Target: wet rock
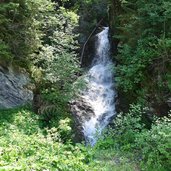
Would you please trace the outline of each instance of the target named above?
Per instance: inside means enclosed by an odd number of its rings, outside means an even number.
[[[0,109],[11,108],[23,105],[28,103],[32,101],[33,97],[33,95],[32,91],[28,90],[26,87],[27,85],[30,81],[28,76],[26,72],[17,72],[15,71],[11,68],[5,68],[0,66]]]
[[[87,103],[83,98],[80,97],[80,98],[76,100],[71,102],[71,110],[74,115],[76,115],[76,116],[78,119],[80,123],[90,120],[91,117],[95,115],[92,108],[91,107],[89,103],[88,105],[88,101]]]
[[[94,113],[94,112],[92,108],[89,103],[84,100],[84,99],[80,97],[78,98],[77,99],[70,102],[70,107],[75,123],[75,131],[76,129],[75,137],[76,141],[80,141],[84,140],[84,136],[82,130],[83,130],[82,126],[84,122],[90,120],[91,117],[96,115]]]

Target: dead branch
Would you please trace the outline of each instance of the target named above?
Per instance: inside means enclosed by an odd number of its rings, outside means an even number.
[[[82,66],[83,58],[86,45],[93,34],[96,30],[103,20],[103,17],[97,24],[96,26],[92,31],[84,44],[82,49],[80,61],[81,66]]]

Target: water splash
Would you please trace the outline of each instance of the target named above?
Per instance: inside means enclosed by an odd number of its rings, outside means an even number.
[[[113,64],[110,59],[110,45],[108,36],[109,28],[105,27],[103,31],[98,34],[97,35],[96,50],[96,54],[92,63],[92,66],[88,72],[86,78],[87,86],[87,90],[83,93],[82,98],[84,98],[84,100],[90,104],[96,116],[92,116],[90,120],[84,122],[83,125],[83,131],[86,141],[92,145],[92,146],[96,143],[97,139],[97,135],[100,135],[102,130],[109,124],[110,120],[111,117],[115,115],[115,108],[114,99],[115,95],[114,86],[113,74],[111,68]]]

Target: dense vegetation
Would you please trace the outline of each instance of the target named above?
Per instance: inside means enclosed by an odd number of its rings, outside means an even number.
[[[61,119],[57,127],[47,128],[43,128],[44,124],[39,116],[34,113],[28,108],[24,108],[0,111],[0,121],[1,125],[0,132],[1,137],[0,140],[0,170],[4,171],[33,170],[47,170],[76,171],[74,170],[83,171],[90,170],[95,171],[99,170],[104,171],[118,171],[122,170],[125,171],[129,170],[131,171],[136,170],[165,171],[169,171],[171,166],[171,155],[170,151],[171,145],[171,137],[170,133],[171,129],[171,123],[170,118],[164,118],[160,119],[154,118],[153,123],[149,131],[142,120],[144,114],[147,109],[140,106],[132,106],[129,112],[125,116],[119,115],[117,117],[114,121],[115,127],[108,130],[101,138],[94,148],[86,147],[82,144],[73,144],[69,118]]]
[[[1,134],[0,143],[0,171],[7,170],[9,171],[26,170],[78,170],[82,171],[87,170],[86,159],[88,163],[89,158],[87,150],[82,146],[73,146],[68,138],[68,143],[64,144],[61,138],[62,132],[70,129],[67,120],[61,120],[61,123],[58,127],[49,129],[41,129],[41,123],[37,116],[33,113],[28,110],[24,109],[18,109],[14,110],[4,111],[0,113],[0,121],[2,124],[0,130],[0,136]]]
[[[118,60],[118,65],[116,69],[117,75],[118,75],[116,79],[118,84],[119,88],[128,98],[129,95],[129,101],[135,102],[139,102],[154,108],[157,115],[167,114],[167,107],[166,102],[170,96],[171,91],[170,88],[170,79],[171,65],[170,67],[171,57],[170,55],[171,51],[171,13],[170,8],[171,4],[170,1],[164,0],[158,0],[160,1],[153,0],[147,2],[143,0],[129,1],[124,1],[121,3],[118,2],[120,9],[117,13],[117,20],[113,22],[116,33],[114,37],[119,40],[117,60]],[[163,110],[160,108],[166,108]]]
[[[29,88],[34,92],[33,106],[27,106],[22,108],[6,110],[0,110],[0,170],[4,171],[33,170],[85,171],[87,170],[94,171],[98,170],[107,171],[133,170],[158,171],[169,171],[171,167],[171,116],[167,102],[168,98],[171,97],[171,4],[170,0],[153,0],[149,1],[141,0],[131,0],[127,1],[111,0],[106,1],[100,0],[62,0],[58,1],[42,0],[11,0],[5,1],[1,0],[0,5],[0,65],[4,67],[14,66],[20,68],[24,68],[30,75],[32,84]],[[109,128],[104,133],[97,144],[93,148],[84,146],[84,143],[76,144],[74,140],[75,136],[73,126],[74,123],[69,110],[68,103],[78,89],[82,86],[82,82],[76,82],[78,76],[82,74],[79,62],[80,45],[82,46],[91,32],[103,17],[103,21],[100,26],[105,26],[109,23],[111,32],[112,52],[117,64],[114,69],[116,72],[116,80],[120,101],[120,109],[128,112],[118,114]],[[158,118],[157,116],[165,116],[165,117]]]

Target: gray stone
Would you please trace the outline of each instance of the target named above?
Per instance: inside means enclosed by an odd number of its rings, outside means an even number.
[[[91,117],[95,115],[93,110],[90,105],[91,104],[89,104],[85,101],[84,100],[84,99],[80,97],[79,99],[78,97],[78,99],[71,102],[71,110],[73,114],[77,119],[80,123],[82,123],[91,119]]]
[[[31,90],[29,90],[26,88],[30,81],[29,77],[27,73],[23,71],[24,72],[17,72],[13,70],[15,69],[9,68],[4,68],[0,66],[0,109],[17,107],[28,103],[32,101],[33,97],[33,94]]]
[[[94,116],[95,115],[93,110],[90,105],[86,102],[85,102],[83,98],[79,97],[77,99],[72,101],[71,103],[70,101],[70,109],[72,114],[75,121],[75,132],[76,136],[75,138],[77,142],[78,140],[78,142],[82,140],[86,140],[84,138],[83,131],[82,133],[83,129],[83,127],[82,126],[84,122],[90,120],[92,116]]]

